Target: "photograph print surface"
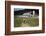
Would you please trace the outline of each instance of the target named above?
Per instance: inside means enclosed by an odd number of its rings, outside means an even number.
[[[39,26],[39,9],[34,9],[22,8],[14,8],[14,27],[34,27]]]

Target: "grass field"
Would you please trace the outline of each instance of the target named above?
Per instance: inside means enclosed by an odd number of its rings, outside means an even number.
[[[39,24],[39,19],[33,18],[35,17],[30,17],[26,18],[25,16],[25,18],[19,17],[14,16],[14,27],[23,27],[22,24],[23,22],[23,25],[28,25],[27,27],[30,26],[28,27],[32,26],[32,27],[40,25]],[[23,26],[25,27],[27,26]]]

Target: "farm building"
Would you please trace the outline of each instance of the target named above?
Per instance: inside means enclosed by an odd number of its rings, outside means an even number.
[[[33,17],[31,16],[35,17],[33,16],[38,17],[39,15],[39,10],[37,9],[24,9],[22,10],[14,11],[14,15],[17,15],[17,17]]]

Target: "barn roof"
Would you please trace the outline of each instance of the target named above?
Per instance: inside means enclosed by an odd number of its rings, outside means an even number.
[[[14,11],[14,15],[23,15],[21,14],[25,13],[32,11],[31,12],[34,10],[36,13],[39,13],[39,10],[38,9],[24,9],[22,10]]]

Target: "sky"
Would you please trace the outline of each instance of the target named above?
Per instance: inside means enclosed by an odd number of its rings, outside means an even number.
[[[14,11],[23,10],[25,8],[14,8]]]

